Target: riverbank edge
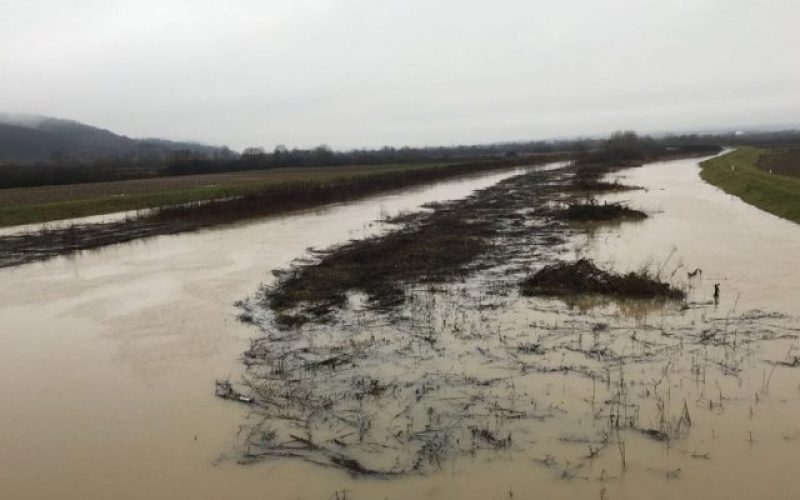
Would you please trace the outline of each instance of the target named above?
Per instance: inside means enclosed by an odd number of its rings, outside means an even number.
[[[750,147],[743,147],[700,163],[700,177],[705,181],[755,207],[787,220],[800,224],[800,179],[786,176],[773,174],[758,167],[758,160],[766,150]]]
[[[301,171],[291,171],[288,178],[282,170],[265,172],[264,178],[254,182],[242,183],[236,174],[226,181],[215,176],[205,185],[169,188],[165,183],[163,188],[155,183],[150,191],[125,194],[108,194],[86,197],[80,192],[83,185],[67,186],[78,194],[72,199],[0,206],[0,228],[49,222],[139,210],[151,210],[191,203],[200,203],[264,193],[274,189],[283,189],[289,186],[302,186],[310,182],[341,183],[356,178],[376,177],[396,174],[444,170],[450,168],[458,170],[468,165],[478,170],[497,164],[509,164],[522,158],[475,161],[446,162],[397,165],[377,165],[370,167],[357,166],[349,167],[309,168],[306,175]],[[112,183],[108,190],[124,190],[125,183],[140,182],[135,180]],[[91,190],[102,188],[102,184],[85,184]],[[33,192],[43,188],[21,188]]]
[[[48,228],[0,237],[0,268],[14,266],[120,243],[157,236],[182,233],[247,221],[361,198],[395,190],[415,187],[454,178],[561,161],[568,158],[561,154],[509,159],[379,173],[374,175],[355,176],[337,181],[310,181],[293,184],[278,184],[269,189],[244,196],[206,203],[161,207],[152,212],[113,222],[87,223],[77,222],[64,228]]]

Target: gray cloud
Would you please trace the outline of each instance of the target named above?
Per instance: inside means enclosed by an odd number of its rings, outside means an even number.
[[[249,145],[309,146],[325,142],[336,147],[480,142],[601,133],[623,127],[644,130],[693,129],[710,126],[799,123],[800,113],[800,46],[794,25],[800,17],[800,3],[795,0],[564,0],[557,2],[522,0],[481,1],[469,0],[283,0],[222,2],[201,0],[0,1],[0,110],[37,113],[77,119],[131,135],[201,140],[240,148]]]

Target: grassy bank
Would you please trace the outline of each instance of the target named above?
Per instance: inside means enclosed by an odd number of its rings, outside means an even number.
[[[21,233],[0,237],[0,267],[12,266],[56,256],[155,236],[188,232],[326,204],[346,201],[399,188],[406,188],[455,177],[553,161],[561,157],[555,156],[541,156],[536,158],[494,160],[486,162],[406,168],[391,170],[384,168],[372,172],[325,178],[309,178],[287,182],[277,182],[241,195],[204,203],[163,206],[137,216],[111,222],[74,224],[69,226]]]
[[[758,161],[767,151],[754,148],[742,148],[724,155],[701,163],[702,170],[700,175],[706,181],[758,208],[800,224],[800,178],[774,174],[759,168]]]
[[[0,190],[0,227],[42,222],[127,211],[147,209],[203,201],[245,196],[277,189],[298,188],[310,182],[317,184],[337,184],[358,178],[393,175],[398,173],[437,170],[446,165],[440,163],[432,164],[292,168],[264,171],[186,176],[54,186],[6,189]]]

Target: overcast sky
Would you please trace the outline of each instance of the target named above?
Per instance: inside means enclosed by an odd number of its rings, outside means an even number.
[[[0,111],[34,113],[74,119],[136,137],[191,139],[239,148],[251,145],[309,146],[325,143],[337,148],[406,144],[423,145],[504,141],[606,133],[623,127],[646,131],[800,123],[800,1],[794,0],[256,0],[0,0]]]

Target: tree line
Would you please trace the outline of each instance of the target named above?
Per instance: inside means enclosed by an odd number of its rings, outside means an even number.
[[[278,146],[269,152],[261,147],[245,148],[240,154],[226,149],[212,154],[186,150],[179,150],[157,157],[114,157],[88,162],[71,161],[63,158],[33,164],[17,165],[0,165],[0,188],[25,187],[214,173],[294,167],[394,164],[467,161],[561,152],[573,152],[578,160],[592,161],[641,160],[663,156],[671,151],[683,153],[711,151],[720,146],[754,145],[771,147],[800,144],[800,131],[711,134],[688,134],[657,137],[639,135],[632,131],[619,131],[606,138],[583,138],[562,140],[428,147],[391,147],[337,151],[325,145],[306,149]]]

